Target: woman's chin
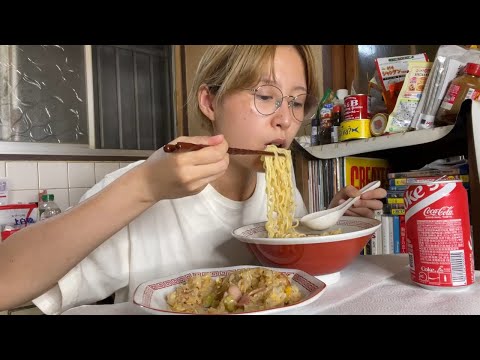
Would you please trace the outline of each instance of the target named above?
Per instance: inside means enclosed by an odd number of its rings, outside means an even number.
[[[260,158],[260,156],[256,156],[244,155],[240,157],[242,158],[237,160],[241,165],[242,166],[248,169],[252,169],[257,172],[265,172],[264,168],[263,163]]]

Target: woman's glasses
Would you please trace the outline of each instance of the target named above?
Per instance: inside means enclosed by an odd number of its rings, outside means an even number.
[[[306,119],[311,119],[314,115],[316,113],[319,102],[317,98],[309,94],[302,94],[295,96],[284,96],[281,90],[277,87],[273,85],[262,85],[254,89],[245,89],[251,91],[254,98],[254,104],[257,111],[263,115],[270,115],[276,112],[282,104],[284,99],[287,98],[289,108],[291,108],[294,118],[301,122]]]
[[[254,97],[254,106],[259,113],[263,115],[270,115],[276,112],[282,104],[284,99],[288,97],[288,105],[291,109],[294,117],[296,120],[301,122],[306,119],[309,120],[315,115],[320,101],[315,97],[309,94],[302,94],[295,96],[284,96],[281,90],[277,87],[273,85],[262,85],[254,89],[243,89],[250,91]],[[210,90],[216,92],[221,85],[209,85]]]

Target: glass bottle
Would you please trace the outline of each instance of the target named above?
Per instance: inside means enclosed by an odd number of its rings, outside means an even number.
[[[44,201],[43,197],[46,197],[47,202],[45,204],[45,208],[44,206],[43,210],[40,215],[40,220],[43,220],[54,216],[60,213],[61,213],[61,209],[58,206],[54,201],[54,195],[52,194],[42,195],[42,199]]]
[[[329,109],[331,111],[322,111],[320,121],[320,126],[318,134],[318,144],[321,145],[330,144],[332,141],[332,115],[331,110],[334,104],[326,104],[328,105],[332,105]]]
[[[332,123],[331,142],[334,143],[339,142],[339,131],[341,120],[341,116],[342,110],[341,105],[335,105],[333,109],[332,118]]]
[[[348,91],[347,89],[338,89],[336,93],[337,101],[337,105],[340,105],[341,107],[341,114],[343,117],[344,109],[344,101],[345,97],[349,96]]]
[[[435,120],[434,119],[435,126],[451,125],[455,123],[457,115],[464,100],[469,99],[480,101],[480,64],[472,63],[467,63],[464,70],[464,73],[452,80],[449,87],[437,112]]]
[[[311,126],[311,138],[310,136],[311,142],[311,146],[315,146],[318,145],[318,133],[320,121],[317,115],[312,119]]]

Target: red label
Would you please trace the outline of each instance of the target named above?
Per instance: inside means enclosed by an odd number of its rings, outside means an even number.
[[[455,84],[451,84],[445,96],[441,105],[441,109],[442,108],[449,110],[452,108],[455,101],[460,91],[460,86]]]
[[[13,229],[9,230],[1,231],[1,241],[2,241],[6,240],[9,236],[18,231],[22,229],[20,228],[16,228],[18,229]]]
[[[344,116],[344,120],[370,119],[369,106],[369,97],[364,94],[353,95],[349,96],[344,99],[345,109]]]
[[[409,254],[411,278],[415,283],[432,287],[451,288],[471,285],[474,281],[474,271],[473,248],[470,231],[469,211],[467,193],[461,181],[442,181],[434,183],[413,185],[409,186],[404,195],[406,212],[405,216],[407,249]]]

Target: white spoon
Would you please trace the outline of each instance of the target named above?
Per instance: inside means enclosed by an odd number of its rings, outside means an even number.
[[[312,213],[304,216],[300,219],[300,223],[301,223],[311,229],[316,230],[324,230],[336,224],[341,217],[361,196],[357,196],[357,197],[349,199],[343,203],[333,208]],[[380,181],[373,181],[360,189],[361,194],[367,191],[375,189],[380,186]]]

